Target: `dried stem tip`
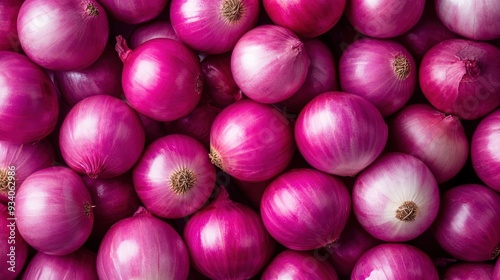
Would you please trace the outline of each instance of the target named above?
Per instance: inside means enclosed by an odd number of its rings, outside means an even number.
[[[418,206],[412,201],[405,201],[396,211],[396,218],[402,221],[408,222],[410,221],[414,221],[418,213]]]
[[[191,170],[187,168],[180,168],[182,169],[176,171],[170,176],[169,183],[175,194],[182,194],[187,192],[195,185],[196,179],[195,173]]]
[[[411,70],[411,66],[409,61],[406,57],[402,55],[397,55],[393,63],[393,68],[395,72],[397,77],[400,79],[406,79],[409,75]]]
[[[6,169],[2,168],[0,170],[0,191],[6,191],[8,188],[8,173]]]
[[[220,156],[218,152],[212,147],[210,147],[210,151],[209,156],[210,159],[212,164],[213,164],[219,168],[224,171],[222,164],[222,161]]]
[[[94,17],[99,16],[99,11],[97,7],[96,7],[94,3],[87,3],[86,10],[89,16],[93,16]]]
[[[241,1],[239,0],[225,0],[222,5],[222,10],[221,8],[222,16],[230,22],[235,22],[241,19],[242,16],[244,12],[244,7]]]

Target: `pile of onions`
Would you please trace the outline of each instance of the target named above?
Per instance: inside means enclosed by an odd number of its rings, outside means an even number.
[[[15,204],[12,202],[7,205],[0,203],[0,222],[2,226],[0,228],[0,238],[2,241],[0,244],[0,259],[1,263],[0,268],[0,279],[7,280],[12,280],[17,279],[27,262],[29,247],[17,230],[15,218]]]
[[[169,21],[161,20],[153,20],[155,21],[150,21],[142,24],[137,27],[132,34],[130,38],[129,44],[131,49],[136,49],[138,46],[147,41],[158,38],[164,38],[178,40],[178,37]]]
[[[320,259],[316,256],[305,252],[299,252],[290,250],[286,250],[274,257],[274,258],[265,269],[260,279],[264,280],[285,279],[300,279],[321,280],[325,279],[334,280],[338,279],[335,269],[324,259]]]
[[[104,9],[96,0],[77,1],[71,0],[33,0],[24,2],[20,9],[17,21],[17,28],[21,45],[29,58],[42,67],[53,70],[68,71],[82,69],[88,67],[94,63],[102,53],[107,43],[109,32],[108,18]]]
[[[160,15],[163,10],[167,6],[168,0],[142,0],[138,1],[130,0],[99,0],[99,1],[109,13],[113,18],[126,23],[132,24],[136,24],[144,22],[151,20]]]
[[[450,280],[472,279],[491,280],[496,280],[493,275],[494,268],[494,264],[484,263],[458,263],[460,264],[453,265],[447,268],[443,276],[443,279]]]
[[[17,18],[20,8],[23,3],[23,0],[8,0],[0,2],[0,51],[8,50],[13,51],[19,51],[20,47],[19,42],[17,31]]]

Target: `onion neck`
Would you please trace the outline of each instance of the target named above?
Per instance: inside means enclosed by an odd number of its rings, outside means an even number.
[[[214,201],[213,200],[213,205],[216,205],[231,202],[230,198],[229,200],[229,195],[225,187],[221,186],[220,185],[217,189],[218,192],[216,197]]]
[[[500,256],[500,242],[493,250],[491,256],[491,260],[493,260]]]
[[[126,40],[120,35],[116,37],[117,42],[115,46],[115,50],[117,51],[120,58],[123,62],[126,62],[132,51],[128,46]]]
[[[240,20],[242,17],[244,13],[244,8],[243,4],[241,0],[224,0],[222,4],[221,13],[223,18],[227,20],[230,23],[234,23]]]
[[[396,211],[396,215],[395,217],[399,220],[405,222],[409,222],[414,221],[418,213],[418,207],[416,203],[412,201],[406,201],[400,205]]]
[[[187,168],[181,168],[173,173],[170,177],[169,179],[169,183],[172,189],[175,194],[184,194],[188,192],[195,185],[196,181],[196,177],[195,173],[191,170]]]
[[[219,168],[224,171],[223,165],[222,164],[222,160],[218,152],[211,146],[210,149],[209,157],[211,161],[212,165],[213,164]]]
[[[91,2],[87,2],[89,3],[86,3],[86,7],[85,10],[88,16],[92,17],[96,17],[99,16],[99,11],[95,4]]]
[[[410,74],[411,70],[411,66],[409,61],[405,56],[401,55],[397,55],[394,60],[393,63],[393,69],[398,79],[403,80],[407,78]]]
[[[7,192],[8,188],[8,173],[7,169],[3,168],[0,168],[0,193],[4,193]]]
[[[467,59],[465,60],[463,60],[466,72],[466,76],[473,78],[475,78],[479,76],[480,74],[480,69],[475,60],[471,60]]]

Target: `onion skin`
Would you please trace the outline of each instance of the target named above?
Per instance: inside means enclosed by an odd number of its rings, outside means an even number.
[[[462,263],[453,265],[447,268],[443,276],[443,280],[472,280],[476,279],[489,280],[496,280],[493,275],[494,265],[486,263]]]
[[[436,45],[425,54],[421,62],[419,80],[422,91],[429,102],[436,108],[442,112],[455,115],[466,120],[472,120],[480,118],[495,109],[500,103],[500,62],[500,49],[487,43],[458,39],[444,41]]]
[[[494,270],[493,277],[494,280],[496,279],[500,279],[500,261],[497,260]]]
[[[163,10],[167,6],[168,0],[101,0],[99,1],[110,15],[112,17],[120,21],[131,24],[136,24],[145,22],[151,20],[159,15]]]
[[[354,176],[374,161],[382,152],[387,141],[388,128],[376,107],[362,97],[352,94],[340,92],[327,92],[318,96],[306,105],[299,115],[295,125],[295,138],[299,150],[309,164],[319,170],[330,174],[342,176]]]
[[[453,257],[462,260],[472,262],[477,262],[488,261],[494,259],[498,256],[500,244],[500,229],[498,226],[500,223],[500,195],[491,189],[481,185],[473,184],[456,186],[452,188],[445,193],[442,198],[440,212],[432,228],[434,236],[442,248]]]
[[[159,20],[152,21],[146,22],[136,28],[132,34],[130,38],[130,47],[135,50],[138,46],[147,41],[158,38],[165,38],[170,39],[179,40],[178,37],[169,21]]]
[[[10,220],[14,218],[6,205],[0,203],[0,221],[2,226],[0,228],[0,236],[2,241],[0,244],[0,252],[1,256],[0,260],[2,263],[0,274],[0,278],[6,280],[14,280],[20,275],[27,262],[29,251],[29,247],[17,230],[16,226],[11,227],[13,222],[15,225],[15,220]],[[10,207],[14,206],[13,214],[15,214],[15,206],[11,202]],[[14,255],[14,259],[12,263],[10,263],[11,259],[11,255]]]
[[[23,0],[5,0],[0,3],[0,51],[19,51],[20,47],[18,35],[17,30],[17,18],[20,8],[23,3]]]

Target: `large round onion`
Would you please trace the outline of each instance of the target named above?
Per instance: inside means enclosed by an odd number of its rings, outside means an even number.
[[[106,9],[113,18],[118,20],[124,22],[131,24],[135,24],[145,22],[150,20],[158,16],[163,10],[167,6],[168,0],[98,0]]]
[[[20,8],[24,1],[22,0],[5,0],[0,2],[0,51],[8,50],[11,51],[19,51],[20,48],[17,30],[17,18]]]
[[[472,279],[491,280],[498,280],[493,275],[494,268],[494,264],[482,263],[458,263],[460,264],[453,265],[447,268],[443,276],[443,279],[450,280],[460,280],[467,279],[474,280]]]
[[[29,246],[20,234],[19,234],[16,223],[15,202],[12,201],[6,205],[0,203],[0,222],[2,226],[0,228],[0,240],[3,240],[0,244],[0,259],[1,263],[0,268],[0,279],[5,280],[12,280],[17,279],[27,262],[29,250]],[[14,184],[14,190],[17,188]]]
[[[161,38],[166,38],[171,39],[178,40],[178,37],[169,21],[161,20],[153,20],[155,21],[150,21],[142,24],[137,27],[132,34],[130,38],[130,46],[133,50],[143,43],[152,39]]]

